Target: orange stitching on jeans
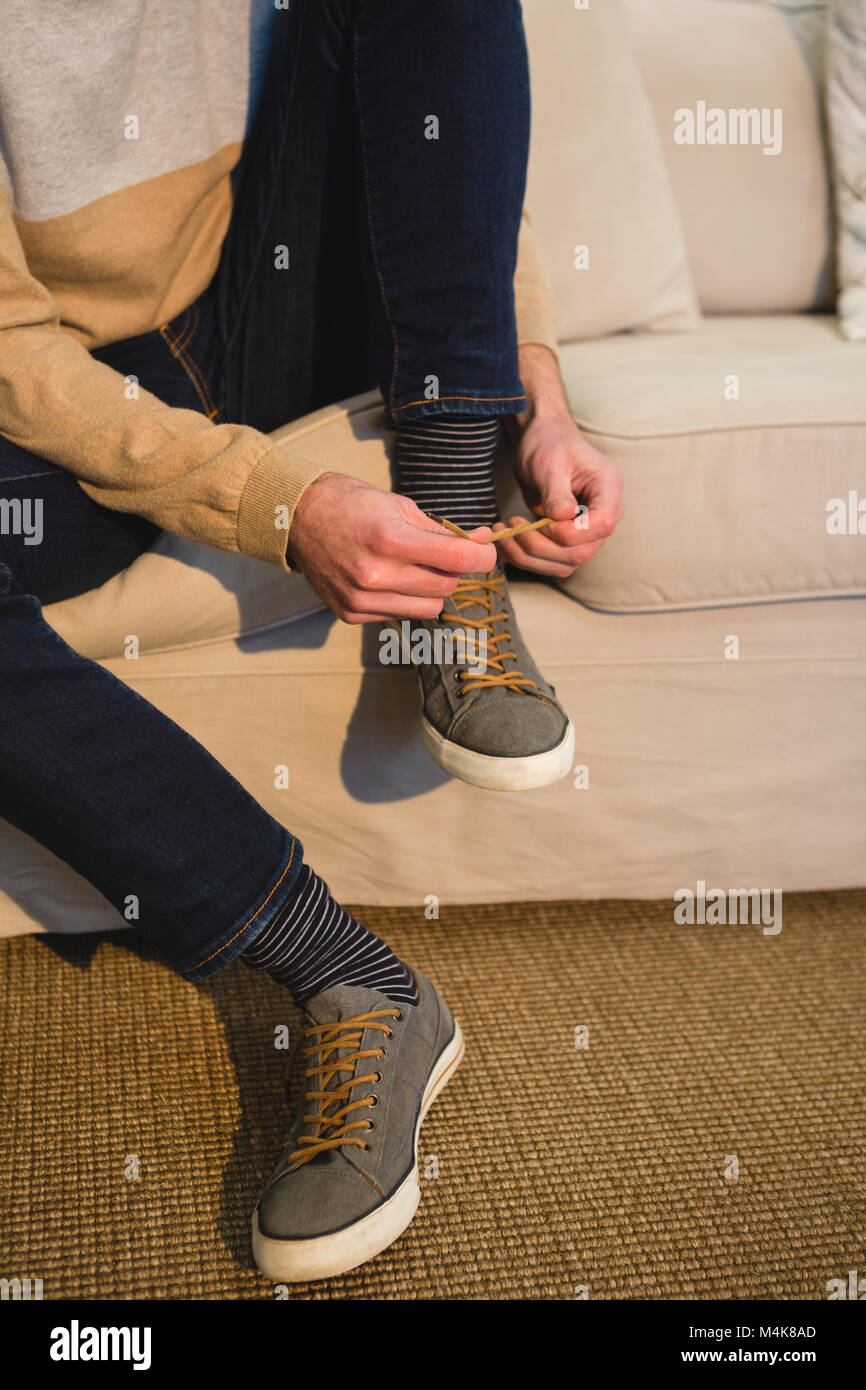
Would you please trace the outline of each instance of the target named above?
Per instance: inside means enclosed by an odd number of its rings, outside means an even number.
[[[191,972],[197,970],[221,953],[249,927],[267,904],[287,874],[293,861],[294,850],[296,842],[293,837],[289,860],[286,867],[269,894],[254,914],[234,936],[220,946],[216,951],[192,968]]]
[[[205,379],[200,369],[193,359],[182,350],[178,350],[177,355],[193,381],[200,399],[205,407],[209,419],[213,419],[218,413],[218,409],[214,404]]]
[[[170,345],[173,355],[177,355],[178,344],[180,343],[188,326],[190,314],[189,308],[187,308],[180,326],[177,332],[173,336],[170,341]]]
[[[434,397],[432,401],[445,400],[459,400],[481,402],[501,402],[525,399],[525,394],[512,396],[498,397],[493,398],[455,395]],[[393,414],[416,405],[430,405],[431,399],[410,402],[398,407],[391,407],[391,413]]]
[[[161,325],[159,331],[166,341],[173,356],[180,360],[192,382],[207,414],[207,418],[213,420],[219,415],[219,409],[214,403],[204,376],[197,364],[184,350],[194,333],[199,321],[199,311],[196,305],[186,312],[191,318],[191,327],[186,319],[177,338],[173,338],[169,322]]]
[[[187,320],[185,320],[184,327],[187,330],[181,341],[176,342],[175,347],[175,351],[179,354],[183,351],[192,337],[198,325],[199,319],[199,311],[197,306],[192,306],[187,312]]]
[[[160,327],[160,331],[167,341],[173,356],[177,356],[179,352],[189,340],[190,334],[189,327],[192,314],[192,305],[184,311],[184,316],[180,327],[176,333],[172,330],[170,321]]]

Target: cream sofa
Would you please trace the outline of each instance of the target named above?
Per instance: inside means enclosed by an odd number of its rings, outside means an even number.
[[[380,665],[378,630],[341,626],[302,579],[168,536],[103,588],[45,610],[50,623],[81,652],[102,662],[201,740],[275,816],[295,830],[338,897],[353,904],[413,904],[578,898],[669,898],[681,886],[814,889],[861,885],[866,879],[866,533],[831,534],[834,498],[850,522],[866,492],[866,345],[846,342],[835,329],[825,212],[775,202],[748,183],[771,175],[733,162],[720,181],[742,179],[746,210],[702,167],[697,196],[664,135],[668,110],[683,104],[677,85],[694,64],[689,44],[719,52],[711,26],[760,23],[768,72],[786,55],[796,159],[787,183],[805,200],[822,135],[809,95],[802,53],[779,9],[728,0],[654,0],[652,11],[631,0],[627,46],[622,11],[594,0],[595,15],[563,70],[563,6],[538,0],[526,8],[536,99],[530,201],[560,307],[563,374],[578,423],[626,475],[627,518],[596,559],[561,587],[519,576],[511,585],[519,621],[576,725],[575,776],[526,794],[483,792],[444,778],[420,747],[416,680],[411,670]],[[648,173],[647,159],[618,195],[610,188],[612,152],[580,137],[580,159],[595,161],[607,198],[582,182],[578,212],[563,212],[563,181],[578,137],[556,100],[556,71],[570,78],[583,103],[611,96],[597,73],[608,73],[623,125],[623,92],[652,108],[659,165],[653,207],[680,219],[676,233],[628,226],[627,200]],[[0,825],[0,932],[88,930],[123,924],[112,908],[80,878],[25,835]],[[390,443],[376,394],[335,405],[276,432],[293,453],[389,487]],[[640,235],[637,264],[620,248],[617,282],[581,278],[571,256],[582,216],[617,219],[589,237],[597,266],[620,236]],[[707,246],[707,198],[712,195],[733,221]],[[521,509],[504,453],[500,473],[504,513]],[[760,204],[764,221],[744,241],[734,220]],[[668,41],[684,16],[690,5],[678,76]],[[675,267],[649,266],[652,236]],[[629,323],[629,276],[645,299]],[[280,765],[290,770],[287,790],[274,785]],[[138,637],[139,657],[125,657],[130,635]],[[580,330],[584,294],[591,336]],[[743,45],[730,33],[730,63]],[[731,275],[732,244],[743,276]]]

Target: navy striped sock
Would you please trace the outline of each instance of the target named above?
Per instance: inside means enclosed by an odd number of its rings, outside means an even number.
[[[421,510],[442,516],[466,529],[481,525],[492,525],[498,514],[494,480],[494,457],[500,433],[500,417],[437,415],[396,425],[397,491],[415,501]]]
[[[327,884],[303,863],[292,896],[274,922],[262,932],[239,959],[252,968],[266,971],[290,989],[296,1001],[301,1004],[314,995],[337,984],[360,986],[381,991],[395,1003],[418,1004],[417,990],[411,971],[385,944],[355,919],[331,897]]]

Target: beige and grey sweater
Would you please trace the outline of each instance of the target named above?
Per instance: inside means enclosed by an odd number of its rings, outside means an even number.
[[[142,388],[133,400],[122,375],[92,358],[90,349],[160,328],[192,303],[214,276],[232,207],[231,173],[238,161],[264,64],[274,0],[74,0],[3,0],[0,51],[0,434],[72,473],[89,495],[104,506],[141,515],[168,530],[215,547],[247,553],[285,569],[285,529],[274,526],[278,508],[293,510],[303,490],[323,470],[281,450],[259,431],[167,405]],[[553,305],[527,215],[523,216],[515,281],[519,340],[555,346]]]

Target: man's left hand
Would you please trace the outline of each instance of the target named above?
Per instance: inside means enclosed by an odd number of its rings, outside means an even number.
[[[555,518],[558,524],[520,535],[499,544],[502,557],[523,568],[546,575],[566,578],[579,566],[590,561],[624,515],[621,499],[623,484],[619,470],[587,441],[569,415],[534,416],[521,430],[517,446],[516,476],[527,504],[536,516],[546,515]],[[521,517],[510,518],[509,526],[521,521]]]

